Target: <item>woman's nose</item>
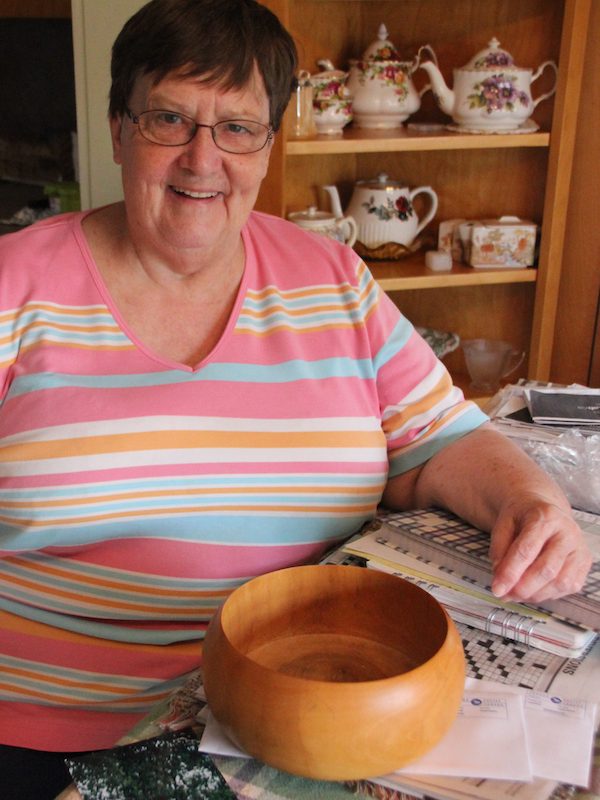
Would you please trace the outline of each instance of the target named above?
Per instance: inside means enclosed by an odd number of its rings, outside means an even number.
[[[205,169],[214,165],[222,160],[222,153],[215,143],[212,134],[212,130],[208,127],[198,127],[194,136],[190,142],[185,145],[180,157],[180,162],[184,166],[195,171],[199,169]]]

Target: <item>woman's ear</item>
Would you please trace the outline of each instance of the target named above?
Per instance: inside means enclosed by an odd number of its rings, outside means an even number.
[[[119,115],[120,116],[110,116],[109,121],[113,153],[113,161],[120,166],[121,162],[121,139],[122,133],[123,117]]]

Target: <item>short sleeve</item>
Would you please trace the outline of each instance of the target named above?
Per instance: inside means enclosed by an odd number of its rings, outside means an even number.
[[[403,473],[423,463],[444,447],[483,424],[489,419],[474,402],[465,399],[461,390],[453,384],[450,374],[425,341],[389,298],[376,284],[366,267],[360,282],[371,298],[370,308],[365,317],[368,328],[380,407],[382,426],[387,441],[390,477]]]

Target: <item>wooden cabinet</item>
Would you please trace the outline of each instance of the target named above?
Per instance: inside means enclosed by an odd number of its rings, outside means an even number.
[[[553,380],[564,383],[579,382],[600,388],[600,227],[598,223],[600,216],[600,141],[597,134],[600,129],[600,51],[598,44],[600,33],[600,3],[593,1],[588,26],[581,100],[576,135],[569,203],[566,214],[566,231],[561,274],[559,299],[553,349],[551,374]]]
[[[69,18],[71,13],[70,0],[0,0],[0,16],[5,17],[60,18]]]
[[[315,204],[324,207],[326,200],[320,187],[331,182],[338,186],[343,206],[348,202],[354,182],[384,172],[410,186],[432,185],[440,196],[437,217],[426,229],[435,248],[439,220],[451,218],[480,218],[514,214],[541,224],[541,242],[537,269],[477,270],[455,264],[450,274],[427,271],[422,252],[402,261],[369,263],[377,280],[414,324],[455,331],[463,338],[477,337],[504,338],[527,352],[527,358],[517,375],[549,379],[570,182],[590,0],[452,0],[268,0],[262,0],[282,19],[297,40],[302,68],[318,72],[317,59],[328,58],[339,68],[347,68],[349,58],[358,57],[375,38],[382,21],[404,60],[412,60],[421,44],[432,44],[448,86],[453,86],[452,68],[461,66],[495,36],[521,66],[536,67],[549,58],[560,64],[556,96],[537,105],[533,118],[541,128],[533,134],[481,135],[450,132],[414,133],[406,122],[402,129],[384,132],[346,128],[341,137],[288,138],[285,124],[275,143],[270,172],[262,188],[257,207],[282,216]],[[437,107],[431,92],[426,92],[419,111],[407,122],[451,122]],[[459,383],[463,384],[464,362],[460,349],[445,359]],[[420,69],[412,76],[419,89],[428,78]],[[534,86],[534,98],[544,90],[545,74]]]

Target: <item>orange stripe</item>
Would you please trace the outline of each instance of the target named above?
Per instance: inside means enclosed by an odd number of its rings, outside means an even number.
[[[88,316],[95,313],[101,313],[110,317],[111,315],[106,305],[94,305],[78,308],[62,305],[50,305],[46,303],[36,302],[30,302],[19,308],[6,311],[0,313],[0,323],[17,319],[22,313],[39,310],[47,312],[49,314],[57,314],[73,316]]]
[[[143,706],[152,705],[168,696],[170,691],[158,692],[147,695],[130,698],[120,697],[112,701],[109,699],[92,701],[83,699],[78,699],[71,697],[57,697],[53,694],[11,685],[0,683],[0,692],[3,688],[7,693],[14,694],[29,698],[35,698],[39,700],[43,700],[54,705],[65,705],[74,707],[78,705],[83,705],[88,706],[92,705],[100,707],[106,703],[117,702],[119,706]]]
[[[383,429],[387,432],[393,432],[401,428],[412,419],[427,412],[431,408],[437,404],[448,395],[452,387],[452,383],[448,373],[444,373],[432,391],[428,392],[424,398],[416,403],[411,403],[407,408],[396,413],[387,418],[383,422]]]
[[[257,330],[245,327],[243,322],[238,322],[238,326],[234,330],[235,333],[244,335],[265,336],[284,331],[288,332],[290,331],[299,334],[312,334],[330,330],[339,330],[361,328],[363,324],[359,322],[353,323],[335,323],[301,327],[296,327],[286,324],[271,325],[264,330]]]
[[[9,508],[43,508],[66,507],[81,505],[90,505],[100,502],[110,502],[129,499],[188,496],[253,494],[260,495],[267,493],[272,495],[293,493],[303,495],[335,494],[343,491],[343,495],[368,495],[380,488],[379,484],[373,488],[367,487],[293,487],[267,487],[248,487],[241,488],[231,487],[183,489],[177,490],[163,490],[108,494],[58,500],[38,501],[2,501],[2,507]]]
[[[0,339],[0,345],[5,345],[23,337],[26,333],[35,329],[46,329],[49,331],[55,330],[82,333],[111,332],[111,333],[120,332],[120,329],[114,325],[82,326],[54,323],[49,323],[44,320],[31,322],[16,328],[7,336]]]
[[[243,310],[243,315],[253,317],[257,319],[265,319],[274,314],[281,312],[285,313],[291,317],[296,317],[311,316],[315,314],[332,311],[335,312],[352,310],[356,310],[360,308],[360,304],[357,302],[341,304],[336,304],[312,306],[299,309],[295,309],[289,308],[283,304],[271,305],[266,308],[257,310],[248,308]]]
[[[12,675],[16,677],[27,678],[40,682],[67,688],[71,687],[84,689],[105,691],[115,694],[128,696],[139,695],[140,687],[121,687],[113,685],[100,684],[92,680],[86,681],[63,677],[51,676],[28,669],[13,667],[3,667],[3,674],[8,675]]]
[[[83,437],[11,444],[0,448],[1,459],[18,461],[124,452],[136,450],[143,451],[166,449],[218,448],[225,449],[256,448],[281,448],[285,449],[314,447],[347,448],[350,440],[352,448],[375,446],[380,435],[378,431],[287,431],[277,432],[185,430],[181,431],[145,431],[130,433]]]
[[[62,641],[90,648],[114,649],[142,653],[156,654],[157,648],[162,649],[164,645],[157,645],[141,643],[118,642],[106,639],[98,639],[82,634],[60,629],[15,615],[0,610],[0,628],[6,632],[11,631],[18,635],[25,635],[51,641]],[[176,654],[185,658],[197,657],[199,653],[199,639],[190,641],[173,643],[169,645],[169,655],[174,658]]]
[[[283,512],[287,513],[298,512],[307,514],[312,513],[333,513],[351,515],[357,512],[372,511],[374,507],[373,503],[367,505],[339,506],[301,506],[239,505],[213,505],[193,506],[182,509],[167,508],[150,510],[138,510],[134,512],[119,512],[61,519],[52,519],[52,526],[82,524],[104,520],[128,518],[138,518],[158,516],[162,514],[168,514],[172,515],[183,514],[214,512],[229,512],[233,510],[247,512]],[[49,521],[30,519],[32,520],[22,519],[16,520],[5,515],[0,515],[0,521],[10,525],[16,525],[30,527],[48,527]]]
[[[102,598],[83,596],[79,592],[53,587],[47,589],[34,581],[20,577],[11,577],[10,580],[0,581],[0,583],[10,586],[16,586],[33,591],[36,596],[47,596],[51,599],[63,599],[73,601],[81,610],[85,608],[100,609],[114,609],[148,612],[149,602],[139,603],[122,600],[112,600],[108,597]],[[161,616],[167,615],[169,618],[198,620],[214,613],[214,606],[204,607],[200,605],[188,609],[177,607],[160,608],[152,604],[152,615]],[[106,624],[111,624],[114,620],[106,620]]]
[[[275,287],[267,287],[260,291],[249,289],[246,295],[256,302],[271,297],[277,297],[293,299],[302,298],[312,298],[322,296],[326,294],[344,295],[349,292],[355,292],[357,288],[346,282],[341,284],[327,284],[299,289],[286,290]]]
[[[82,583],[86,585],[94,585],[119,590],[124,590],[140,594],[163,595],[171,597],[175,596],[183,598],[187,597],[198,599],[205,597],[227,597],[231,590],[213,590],[177,589],[173,587],[164,589],[153,586],[147,587],[142,587],[138,584],[130,585],[125,580],[121,581],[112,579],[106,580],[62,568],[43,565],[16,557],[9,557],[4,559],[6,563],[11,564],[23,569],[45,575],[51,575],[68,580],[73,583]]]

